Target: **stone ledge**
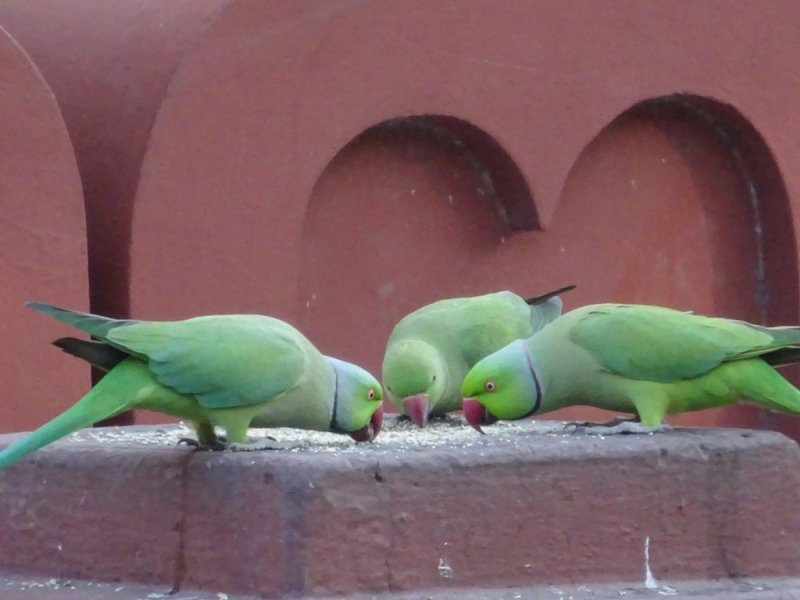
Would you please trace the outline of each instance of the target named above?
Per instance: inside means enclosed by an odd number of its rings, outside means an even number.
[[[133,427],[86,431],[34,454],[0,474],[0,572],[124,582],[268,596],[328,596],[496,588],[643,580],[646,542],[649,538],[649,567],[658,580],[699,580],[800,575],[800,515],[800,451],[794,442],[775,432],[734,430],[678,430],[668,434],[598,438],[560,434],[557,425],[543,421],[488,428],[486,437],[461,427],[443,427],[437,442],[436,431],[399,433],[390,426],[383,442],[352,447],[340,436],[298,452],[196,453],[173,445],[181,430],[176,427]],[[17,436],[0,436],[1,447]]]
[[[499,588],[434,590],[347,596],[348,600],[538,600],[544,598],[555,600],[618,600],[622,598],[690,597],[694,600],[796,600],[800,592],[800,579],[784,578],[767,578],[712,581],[677,581],[659,589],[649,589],[642,583],[617,583],[523,587],[517,588]],[[218,592],[187,590],[172,594],[166,588],[139,584],[127,584],[14,577],[0,578],[0,597],[4,600],[238,600],[256,600],[257,596],[228,594]]]

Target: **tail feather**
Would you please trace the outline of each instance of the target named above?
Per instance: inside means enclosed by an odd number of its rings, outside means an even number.
[[[559,289],[544,295],[525,299],[530,309],[530,320],[533,333],[538,331],[546,325],[560,316],[562,311],[563,303],[558,294],[575,288],[575,285],[571,285]]]
[[[561,294],[572,290],[576,288],[576,285],[569,285],[539,296],[530,297],[524,300],[527,304],[532,306],[542,304],[546,302],[550,299]]]
[[[784,327],[776,327],[768,328],[767,331],[772,335],[776,342],[786,347],[793,346],[800,346],[800,327],[792,326],[786,326]]]
[[[65,352],[69,354],[85,360],[93,366],[107,372],[112,369],[130,355],[120,350],[101,341],[90,341],[67,337],[54,340],[53,345],[61,349]]]
[[[793,364],[800,362],[800,348],[794,347],[786,347],[762,355],[759,357],[770,365],[776,368]]]
[[[38,302],[27,302],[25,305],[29,308],[50,316],[62,322],[72,326],[85,333],[103,339],[108,335],[109,331],[117,327],[131,324],[139,322],[134,320],[120,320],[62,308]]]
[[[141,362],[132,360],[127,363],[120,364],[119,368],[108,374],[87,394],[73,406],[26,436],[0,451],[0,469],[7,467],[27,455],[71,433],[129,409],[133,408],[141,385],[137,385],[136,370],[141,370]]]
[[[800,391],[780,375],[776,370],[760,361],[745,361],[749,368],[736,369],[742,379],[742,386],[743,396],[773,411],[791,414],[800,414]]]

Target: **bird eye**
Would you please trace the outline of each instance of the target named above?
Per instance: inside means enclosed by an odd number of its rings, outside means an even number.
[[[376,391],[372,388],[370,388],[368,392],[367,397],[370,400],[374,400],[376,396]]]
[[[485,382],[484,387],[484,391],[487,392],[491,392],[495,391],[497,386],[495,382],[491,380],[489,380]]]

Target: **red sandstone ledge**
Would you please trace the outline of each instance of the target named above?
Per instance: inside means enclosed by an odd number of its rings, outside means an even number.
[[[390,429],[383,442],[355,447],[319,446],[297,452],[197,453],[164,440],[181,432],[173,426],[112,428],[86,431],[49,447],[0,473],[0,573],[145,584],[172,588],[270,596],[329,596],[400,593],[421,590],[464,597],[463,590],[513,587],[643,582],[648,568],[656,585],[664,581],[800,576],[800,450],[794,442],[775,432],[734,430],[689,430],[656,435],[597,438],[555,433],[554,423],[502,427],[485,436],[447,426],[438,445],[431,445],[435,430],[419,436]],[[0,436],[1,447],[17,436]],[[551,433],[531,433],[526,426]]]
[[[671,582],[658,590],[648,589],[643,582],[582,585],[560,585],[506,588],[432,590],[347,596],[348,600],[539,600],[543,599],[562,600],[616,600],[627,597],[631,598],[671,596],[678,598],[690,597],[694,600],[796,600],[800,591],[800,579],[784,578],[767,578],[712,581],[699,581],[695,580]],[[257,600],[256,596],[192,590],[183,590],[173,594],[161,587],[145,585],[15,577],[0,578],[0,599],[7,600]]]

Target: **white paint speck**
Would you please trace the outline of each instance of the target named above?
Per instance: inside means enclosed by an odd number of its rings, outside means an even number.
[[[649,559],[649,549],[650,539],[647,535],[645,542],[645,546],[644,550],[645,558],[646,578],[644,584],[646,589],[655,590],[662,595],[673,595],[677,593],[675,589],[661,584],[656,580],[651,571]]]
[[[437,568],[440,576],[447,579],[452,578],[454,574],[453,570],[444,558],[440,558],[439,563]]]

